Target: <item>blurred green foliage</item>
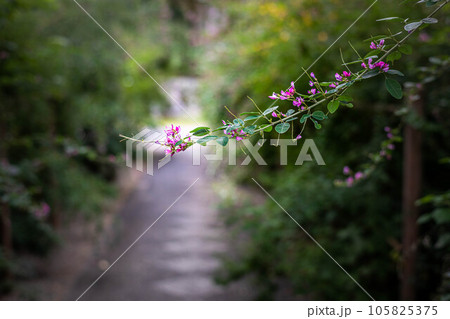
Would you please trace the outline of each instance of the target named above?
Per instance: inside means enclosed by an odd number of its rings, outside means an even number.
[[[119,133],[136,132],[144,126],[155,122],[151,112],[162,112],[167,104],[157,85],[72,1],[40,0],[8,0],[0,2],[0,188],[1,212],[5,222],[0,229],[1,238],[7,238],[11,231],[12,247],[3,247],[7,250],[45,254],[59,241],[54,228],[62,222],[66,222],[77,215],[88,218],[98,217],[106,200],[116,194],[112,181],[115,175],[116,164],[121,162],[124,148],[119,141]],[[115,0],[85,1],[79,0],[80,4],[147,70],[161,82],[172,74],[189,73],[192,62],[187,37],[180,31],[187,23],[181,18],[174,17],[172,6],[163,0]],[[4,259],[8,254],[3,251],[0,257],[0,282],[11,260]],[[38,216],[39,209],[48,204],[50,208],[49,216]],[[164,5],[168,12],[166,17],[160,16]]]
[[[383,80],[375,78],[358,85],[349,92],[355,99],[353,109],[341,109],[322,124],[320,132],[308,126],[302,138],[313,138],[326,162],[326,167],[311,165],[293,166],[299,151],[292,151],[288,166],[279,166],[279,149],[264,144],[260,152],[270,166],[228,169],[229,176],[241,183],[256,187],[250,177],[261,183],[286,210],[364,287],[377,299],[390,300],[398,298],[398,279],[401,254],[401,205],[402,153],[396,150],[391,161],[380,164],[370,178],[351,188],[334,187],[334,180],[342,176],[342,168],[346,165],[355,168],[367,162],[367,155],[377,151],[381,142],[385,139],[384,126],[398,126],[410,121],[412,115],[406,111],[399,116],[393,114],[406,106],[389,96],[385,89]],[[204,76],[204,88],[201,92],[202,104],[212,106],[206,110],[216,124],[219,119],[231,117],[219,106],[226,105],[236,113],[253,110],[248,95],[264,110],[272,103],[267,96],[285,89],[323,52],[374,1],[338,0],[316,1],[254,1],[229,1],[221,7],[230,15],[230,26],[224,35],[206,47],[200,66]],[[239,246],[239,257],[226,263],[228,269],[219,279],[225,283],[249,274],[261,287],[260,299],[271,299],[288,286],[298,299],[368,300],[364,292],[285,215],[274,202],[269,199],[260,206],[229,203],[226,219],[239,230],[248,232],[247,242]],[[311,68],[320,81],[334,79],[334,73],[344,71],[339,49],[347,62],[357,58],[348,41],[364,56],[370,43],[362,41],[375,35],[402,30],[403,25],[394,21],[375,22],[379,19],[392,16],[415,19],[425,17],[432,9],[410,2],[380,1]],[[448,75],[442,74],[425,84],[426,122],[423,126],[424,140],[424,193],[448,191],[449,170],[437,161],[450,153]],[[440,56],[446,61],[448,23],[442,14],[437,16],[439,24],[419,32],[409,43],[414,49],[414,53],[394,62],[395,69],[402,70],[408,81],[423,82],[419,66],[430,66],[429,57]],[[430,244],[418,264],[418,273],[427,273],[417,282],[418,299],[439,298],[437,294],[443,273],[448,271],[449,246],[438,248]],[[421,228],[420,245],[433,232],[433,228]],[[297,91],[306,91],[308,81],[305,76],[296,83]],[[285,111],[291,106],[278,100],[277,104]],[[448,224],[438,232],[442,235],[448,230]],[[265,137],[277,139],[277,134],[273,132]]]

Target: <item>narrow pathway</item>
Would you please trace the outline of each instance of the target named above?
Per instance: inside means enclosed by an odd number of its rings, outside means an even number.
[[[224,287],[215,284],[213,277],[220,265],[219,254],[230,252],[230,248],[227,244],[227,234],[218,216],[215,199],[204,166],[193,166],[190,151],[174,157],[172,161],[158,171],[153,176],[145,175],[120,212],[115,241],[108,252],[102,256],[95,256],[73,288],[67,299],[77,299],[102,272],[101,267],[105,268],[120,256],[173,202],[181,194],[199,177],[198,181],[91,289],[80,300],[249,300],[253,294],[247,284],[239,283]]]

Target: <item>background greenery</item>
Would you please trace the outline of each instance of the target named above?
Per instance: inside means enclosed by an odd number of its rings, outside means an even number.
[[[123,148],[117,139],[118,133],[137,132],[142,126],[157,123],[168,103],[155,84],[71,1],[41,0],[8,0],[0,3],[0,161],[0,195],[3,214],[9,213],[12,225],[13,255],[27,252],[45,255],[58,241],[56,230],[60,224],[77,216],[95,217],[104,203],[116,193],[112,182]],[[401,126],[411,122],[423,131],[424,178],[422,207],[417,295],[418,299],[449,299],[449,225],[448,160],[450,147],[449,130],[448,62],[448,20],[442,12],[438,22],[410,39],[414,52],[395,63],[395,68],[405,73],[407,81],[424,84],[426,108],[425,120],[418,120],[403,110],[406,104],[391,98],[378,78],[366,81],[350,92],[355,99],[353,109],[340,110],[317,131],[309,126],[303,136],[313,138],[327,163],[325,167],[312,165],[294,166],[296,151],[286,166],[279,166],[278,149],[264,146],[262,152],[268,167],[229,168],[224,172],[232,182],[254,193],[259,192],[249,177],[254,177],[377,299],[397,299],[400,257],[402,152],[399,144],[391,160],[378,165],[372,176],[351,188],[335,187],[334,181],[341,177],[344,165],[356,168],[367,162],[367,155],[377,151],[385,137],[384,126]],[[202,82],[198,94],[206,117],[213,124],[228,116],[222,106],[226,105],[236,112],[253,110],[248,95],[261,107],[267,107],[271,101],[266,96],[284,89],[308,67],[372,2],[356,0],[279,0],[218,1],[146,0],[80,1],[136,59],[160,81],[179,75],[197,76]],[[224,205],[226,219],[239,234],[246,233],[245,244],[238,246],[238,256],[225,262],[220,280],[223,284],[247,275],[258,283],[260,299],[271,299],[287,287],[291,299],[367,299],[363,292],[271,201],[267,200],[259,205],[231,202]],[[394,32],[402,26],[397,23],[374,21],[387,16],[421,18],[431,10],[424,5],[415,5],[415,1],[397,2],[380,0],[312,69],[319,79],[332,79],[335,72],[343,71],[339,48],[347,61],[356,58],[348,43],[349,39],[360,52],[367,52],[369,42],[362,42],[372,35],[385,33],[388,26]],[[192,15],[206,8],[217,7],[228,23],[213,37],[203,24],[193,21]],[[0,252],[1,290],[11,289],[14,261],[3,246]],[[46,202],[52,210],[47,218],[38,218],[34,212]],[[303,78],[295,86],[301,91],[306,91],[307,83]]]

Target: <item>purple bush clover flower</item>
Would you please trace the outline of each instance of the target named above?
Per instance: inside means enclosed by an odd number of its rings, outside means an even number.
[[[297,97],[293,102],[293,105],[299,107],[301,106],[304,101],[301,97]]]
[[[358,171],[359,172],[356,172],[354,177],[356,181],[357,180],[361,179],[365,176],[364,175],[363,173]]]
[[[349,175],[351,171],[349,167],[347,166],[346,165],[343,169],[343,174],[348,175]]]

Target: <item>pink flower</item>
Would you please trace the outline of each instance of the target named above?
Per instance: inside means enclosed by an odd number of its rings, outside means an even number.
[[[169,127],[167,127],[164,131],[166,135],[166,138],[164,142],[159,141],[155,143],[168,147],[168,149],[166,149],[166,154],[170,154],[172,156],[176,153],[186,150],[188,148],[188,144],[184,141],[190,142],[191,138],[188,136],[184,138],[181,137],[180,132],[180,126],[175,126],[175,128],[173,124]],[[183,142],[177,145],[179,141],[183,141]]]
[[[311,81],[309,81],[309,84],[312,88],[314,85],[315,84]]]
[[[430,40],[430,36],[425,32],[420,32],[419,35],[419,40],[422,42],[428,42]]]
[[[361,62],[361,67],[366,68],[367,68],[367,65],[363,62],[362,64]]]
[[[278,99],[278,97],[276,93],[274,91],[273,94],[270,96],[268,97],[271,99]]]
[[[298,136],[297,134],[296,140],[298,140],[302,138],[303,137],[299,134]]]
[[[358,180],[364,177],[364,174],[362,172],[358,172],[356,173],[355,174],[355,180]]]
[[[316,94],[317,90],[314,88],[308,91],[308,93],[312,95]]]
[[[303,101],[304,101],[301,97],[297,97],[293,102],[294,107],[295,106],[300,107]]]
[[[338,81],[342,81],[342,76],[340,74],[336,73],[335,76],[336,80]]]
[[[392,144],[388,144],[387,147],[388,149],[393,150],[395,149],[395,146]]]
[[[350,77],[351,76],[351,72],[343,71],[343,76],[346,77]]]
[[[350,187],[352,186],[354,181],[353,176],[352,178],[351,176],[347,178],[346,181],[347,186]]]
[[[312,71],[310,74],[311,78],[316,79],[315,75]]]
[[[348,175],[350,174],[350,168],[347,166],[346,165],[343,169],[343,174]]]
[[[386,155],[386,152],[383,150],[381,150],[379,154],[380,154],[381,158],[382,157]]]
[[[290,95],[293,95],[295,91],[295,86],[293,80],[291,83],[291,88],[290,86],[289,91]]]
[[[393,134],[392,133],[388,133],[387,136],[387,138],[392,139],[393,138]]]
[[[272,112],[272,116],[274,117],[278,117],[278,115],[274,112]]]
[[[243,138],[239,136],[237,136],[236,139],[236,141],[240,141],[244,139]]]
[[[45,202],[43,202],[39,208],[35,209],[33,213],[36,218],[40,219],[44,218],[48,216],[51,210],[49,205]]]
[[[371,42],[370,47],[370,49],[374,50],[377,49],[381,49],[384,45],[385,41],[384,39],[380,40],[378,44],[374,43],[376,42]]]
[[[333,83],[329,85],[329,87],[334,88],[336,88],[336,83]]]
[[[385,132],[390,132],[391,130],[392,129],[388,126],[385,126],[384,128]]]

